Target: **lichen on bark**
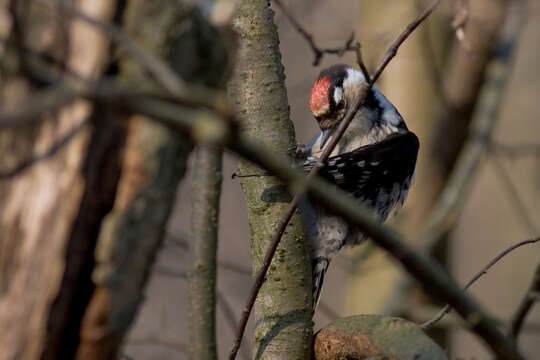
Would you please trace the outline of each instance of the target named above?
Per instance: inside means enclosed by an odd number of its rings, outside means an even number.
[[[319,360],[350,359],[368,359],[407,360],[446,360],[447,356],[442,349],[421,330],[418,325],[403,319],[378,315],[359,315],[338,319],[326,326],[317,333],[314,342],[314,359]]]
[[[229,83],[229,93],[235,106],[245,135],[284,155],[288,149],[295,144],[294,129],[289,117],[289,108],[284,81],[285,77],[279,50],[279,41],[268,0],[247,0],[242,2],[233,23],[233,27],[238,37],[239,46],[232,78]],[[255,319],[257,326],[255,335],[254,354],[255,359],[271,359],[276,358],[305,359],[310,358],[312,329],[311,314],[311,280],[310,261],[299,216],[295,215],[287,227],[273,260],[266,280],[258,296],[255,307]],[[241,183],[246,198],[251,235],[252,263],[255,271],[259,269],[278,223],[287,208],[290,197],[286,192],[286,188],[274,177],[244,178]],[[260,173],[261,169],[246,161],[240,160],[239,173]]]

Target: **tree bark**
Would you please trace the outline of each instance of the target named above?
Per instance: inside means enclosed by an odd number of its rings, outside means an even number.
[[[327,325],[316,334],[314,342],[314,356],[316,360],[353,359],[384,359],[407,360],[447,360],[445,352],[414,323],[398,318],[379,315],[359,315],[339,319]]]
[[[236,57],[237,61],[229,87],[230,95],[236,107],[245,135],[262,143],[284,155],[289,147],[295,145],[294,130],[289,117],[289,109],[284,80],[284,71],[279,50],[279,42],[269,3],[263,0],[244,0],[241,4],[233,23],[233,28],[238,35],[239,49]],[[255,314],[256,330],[255,334],[254,355],[256,359],[275,359],[280,358],[309,359],[311,355],[311,280],[310,261],[299,216],[295,216],[287,228],[270,267],[269,273],[256,301]],[[251,235],[252,260],[254,272],[258,270],[279,221],[287,208],[290,197],[283,185],[273,177],[242,179],[241,184],[246,197]],[[260,173],[261,169],[243,160],[239,164],[240,173]]]
[[[0,359],[35,359],[40,357],[46,340],[49,311],[60,286],[65,265],[65,252],[78,211],[85,184],[82,168],[91,131],[88,125],[93,106],[86,101],[78,100],[44,116],[34,125],[18,129],[0,131],[0,148],[3,155],[0,172],[4,174],[0,180],[0,235],[0,326],[3,334],[0,338]],[[40,89],[41,68],[21,50],[27,48],[50,55],[71,72],[87,78],[96,78],[104,70],[108,60],[108,39],[95,29],[76,19],[59,19],[54,11],[43,11],[47,5],[12,1],[13,38],[15,45],[5,51],[14,61],[11,67],[12,72],[3,80],[2,98],[3,110],[16,109]],[[76,3],[80,11],[102,20],[110,19],[114,10],[114,2],[107,1],[81,0]],[[62,141],[66,143],[52,154],[44,155]],[[17,166],[24,163],[29,166]]]
[[[190,323],[189,336],[190,353],[192,359],[217,359],[216,340],[216,275],[217,267],[216,260],[218,233],[219,204],[222,176],[222,160],[223,150],[207,146],[199,146],[196,150],[196,164],[194,168],[192,204],[193,208],[192,219],[192,233],[191,250],[193,261],[189,276],[190,290],[190,302],[189,317]]]

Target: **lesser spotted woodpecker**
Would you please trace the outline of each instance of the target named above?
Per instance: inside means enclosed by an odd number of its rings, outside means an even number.
[[[409,131],[402,117],[396,109],[374,85],[325,165],[319,175],[353,196],[360,202],[372,210],[379,221],[384,222],[391,212],[401,207],[407,195],[414,173],[419,145],[416,135]],[[348,112],[360,90],[360,86],[365,79],[361,71],[345,65],[335,65],[322,71],[312,88],[309,100],[309,106],[321,130],[305,148],[300,164],[306,172],[312,169],[332,137],[334,131]],[[313,295],[313,309],[317,306],[321,293],[325,273],[332,258],[344,245],[356,245],[367,239],[363,233],[320,205],[315,201],[305,199],[299,202],[307,238],[312,249]]]

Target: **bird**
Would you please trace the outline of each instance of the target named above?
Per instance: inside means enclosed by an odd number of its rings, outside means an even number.
[[[408,129],[403,118],[392,103],[373,85],[342,137],[319,173],[322,178],[337,186],[352,196],[360,203],[370,209],[379,222],[384,222],[391,213],[401,209],[413,180],[419,147],[419,141],[416,135]],[[366,79],[362,72],[352,67],[342,64],[338,64],[322,70],[312,87],[308,103],[309,107],[321,130],[307,145],[298,147],[296,151],[297,164],[307,173],[312,170],[325,149],[330,143],[336,129],[355,102]],[[319,301],[326,271],[332,258],[345,246],[356,246],[368,238],[361,230],[347,222],[314,200],[303,197],[299,204],[302,220],[311,251],[313,283],[313,312]]]

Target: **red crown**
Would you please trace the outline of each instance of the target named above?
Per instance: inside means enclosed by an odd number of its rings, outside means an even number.
[[[325,77],[318,79],[314,84],[311,90],[311,93],[308,104],[312,113],[318,113],[324,107],[328,105],[329,101],[329,88],[331,84],[331,80],[329,76],[325,76]]]

